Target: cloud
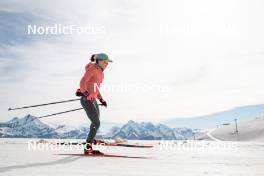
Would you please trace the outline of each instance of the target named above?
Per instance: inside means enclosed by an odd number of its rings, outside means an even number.
[[[111,121],[121,122],[129,119],[158,121],[177,116],[189,116],[200,115],[248,104],[261,103],[264,97],[262,91],[264,87],[261,75],[263,75],[263,32],[263,25],[257,21],[264,15],[259,6],[263,5],[262,1],[257,1],[249,7],[245,1],[233,1],[214,2],[205,0],[200,2],[192,1],[185,2],[177,1],[120,1],[38,1],[29,0],[25,1],[1,1],[0,6],[1,25],[0,44],[0,67],[1,119],[7,119],[16,116],[22,116],[26,113],[41,115],[75,108],[81,106],[78,102],[23,111],[6,112],[7,107],[42,103],[73,98],[74,92],[78,87],[80,79],[91,54],[105,51],[114,61],[105,72],[105,80],[102,86],[106,87],[115,84],[142,85],[146,86],[159,85],[169,88],[166,92],[152,91],[148,92],[131,90],[127,92],[102,92],[109,105],[108,109],[102,109],[102,118]],[[82,27],[102,27],[103,32],[80,35],[27,35],[24,30],[28,24],[51,26],[55,24],[70,25],[76,25]],[[82,111],[46,119],[47,121],[62,120],[69,123],[81,123],[86,120],[85,113]],[[254,14],[248,15],[251,11],[259,12]]]

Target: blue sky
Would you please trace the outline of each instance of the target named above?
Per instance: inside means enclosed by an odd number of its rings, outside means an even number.
[[[20,117],[29,113],[37,116],[80,107],[78,102],[55,106],[8,112],[6,108],[10,107],[43,103],[74,98],[74,93],[84,72],[84,67],[88,62],[91,54],[102,52],[107,53],[114,62],[106,69],[103,88],[114,86],[129,86],[128,91],[108,91],[103,89],[102,94],[108,102],[110,108],[102,109],[101,118],[106,121],[119,122],[124,122],[130,119],[141,121],[162,121],[175,117],[184,117],[199,116],[229,109],[239,106],[263,103],[264,95],[263,71],[264,39],[264,25],[261,21],[264,15],[262,1],[228,0],[218,1],[206,0],[196,1],[192,0],[182,1],[129,1],[125,0],[103,1],[65,1],[1,0],[0,5],[0,112],[1,122],[16,116]],[[27,25],[53,26],[54,24],[71,25],[104,29],[100,32],[80,35],[27,35]],[[68,123],[82,123],[86,118],[84,112],[80,111],[61,116],[44,119],[50,122],[56,121]],[[156,86],[166,91],[151,89]],[[135,89],[136,86],[144,89]]]

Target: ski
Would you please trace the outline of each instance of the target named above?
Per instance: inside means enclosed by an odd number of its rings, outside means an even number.
[[[114,143],[108,143],[110,144],[106,144],[106,146],[116,146],[125,147],[129,147],[144,148],[151,148],[154,146],[150,145],[144,145],[132,144],[128,144]]]
[[[96,144],[95,145],[113,146],[126,147],[144,148],[151,148],[154,146],[152,145],[147,145],[131,144],[116,143],[112,143],[104,142],[106,143]],[[81,142],[57,142],[59,143],[55,143],[53,144],[60,145],[84,145],[87,143],[83,142],[79,143]]]
[[[140,159],[153,159],[150,157],[146,157],[130,156],[121,155],[105,154],[78,154],[74,153],[76,154],[54,154],[56,155],[73,156],[88,157],[104,157],[119,158],[125,158]]]

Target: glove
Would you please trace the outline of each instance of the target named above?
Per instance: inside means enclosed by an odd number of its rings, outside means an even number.
[[[80,89],[77,89],[75,95],[78,96],[83,96],[83,94]]]
[[[91,101],[95,100],[97,96],[95,95],[97,94],[92,93],[94,94],[90,94],[86,97],[87,99],[87,100]]]
[[[102,103],[101,104],[107,108],[107,105],[106,100],[105,102],[102,98],[98,100]]]

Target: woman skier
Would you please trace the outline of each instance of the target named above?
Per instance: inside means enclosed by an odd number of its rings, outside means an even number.
[[[96,54],[92,55],[90,63],[86,65],[85,69],[85,73],[80,82],[80,89],[77,90],[76,94],[77,96],[81,96],[81,98],[80,102],[86,113],[91,122],[89,134],[88,134],[84,151],[85,154],[101,154],[101,152],[97,150],[92,150],[92,145],[95,141],[95,137],[98,129],[99,129],[100,125],[100,112],[96,99],[100,101],[103,106],[107,107],[107,103],[106,102],[102,97],[99,90],[101,84],[104,78],[104,74],[103,72],[106,68],[109,62],[113,62],[110,60],[106,54],[102,53],[99,54]]]

